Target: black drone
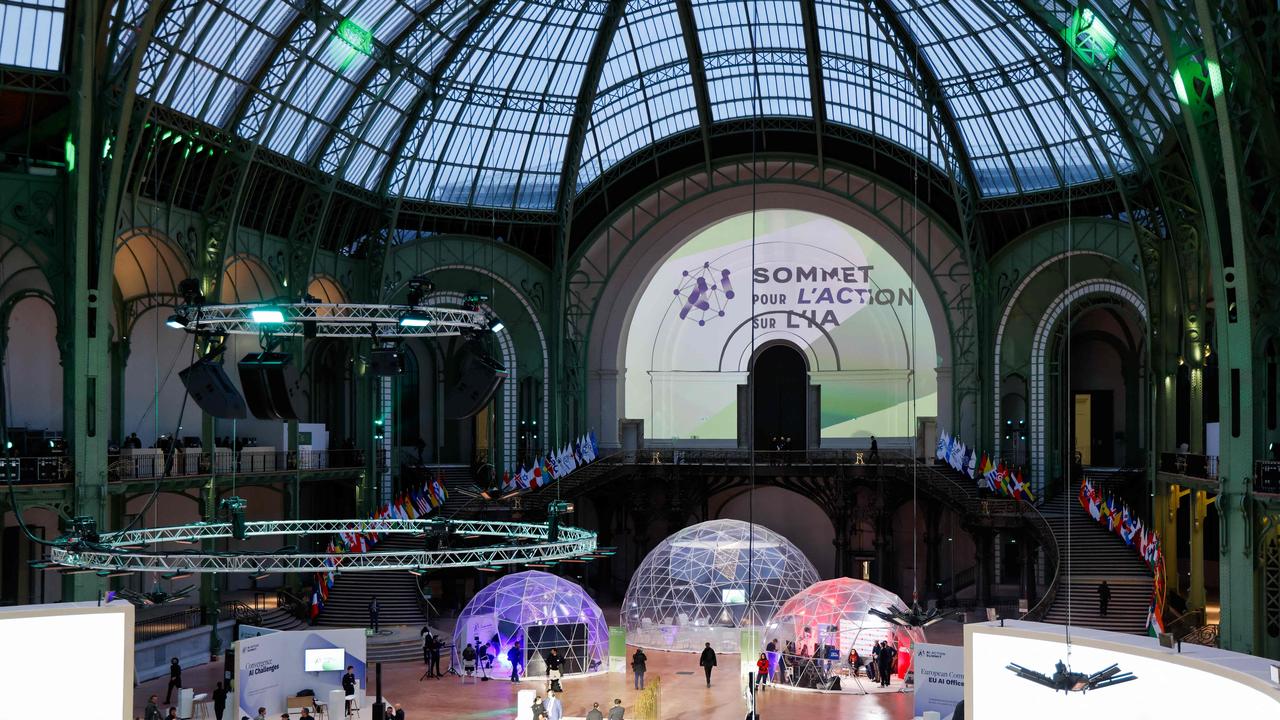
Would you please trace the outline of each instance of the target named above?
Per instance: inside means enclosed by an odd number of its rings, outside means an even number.
[[[187,598],[195,586],[191,585],[171,593],[164,592],[157,584],[151,592],[141,593],[126,589],[118,591],[117,596],[126,600],[137,607],[148,607],[173,603]]]
[[[1055,671],[1051,677],[1012,663],[1006,667],[1020,678],[1026,679],[1054,690],[1066,693],[1075,692],[1085,692],[1119,684],[1138,679],[1132,672],[1121,672],[1117,664],[1113,664],[1097,673],[1089,674],[1070,671],[1062,661],[1057,661]]]
[[[906,611],[891,607],[884,611],[874,608],[868,609],[869,613],[893,625],[904,627],[910,627],[923,628],[938,622],[959,611],[956,610],[940,611],[935,607],[926,611],[921,608],[918,602],[913,602],[911,608]]]

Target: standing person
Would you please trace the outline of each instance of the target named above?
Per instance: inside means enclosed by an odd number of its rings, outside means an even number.
[[[393,716],[393,720],[406,720],[405,712],[400,704],[395,704],[395,712]]]
[[[877,670],[880,642],[876,641],[871,649],[867,663],[867,676],[870,681],[877,682]]]
[[[624,710],[621,699],[615,698],[614,705],[609,709],[608,720],[624,720]]]
[[[345,711],[346,715],[350,715],[352,698],[353,700],[356,690],[356,681],[353,666],[347,666],[346,673],[342,676],[341,683],[345,698]]]
[[[893,672],[894,664],[894,656],[897,652],[886,642],[881,645],[878,673],[882,687],[888,687]]]
[[[647,669],[647,657],[641,648],[638,648],[634,655],[631,663],[634,677],[634,690],[643,690],[645,673]]]
[[[422,640],[422,647],[423,661],[427,668],[426,677],[432,677],[431,664],[431,653],[434,640],[434,636],[429,627],[425,625],[420,631],[420,636]]]
[[[546,720],[562,720],[563,716],[563,708],[561,703],[554,690],[549,690],[544,704]]]
[[[376,594],[368,604],[368,609],[370,626],[376,635],[379,631],[379,618],[380,607]]]
[[[1111,591],[1106,580],[1103,580],[1101,584],[1097,587],[1097,592],[1099,604],[1099,613],[1100,617],[1106,617],[1107,615]]]
[[[153,694],[149,698],[144,710],[144,720],[162,720],[162,715],[159,709],[158,695]]]
[[[562,659],[555,648],[552,648],[549,653],[545,658],[548,676],[548,689],[556,691],[562,690],[560,684]],[[548,702],[554,697],[549,691]],[[548,706],[548,715],[551,716],[551,708]]]
[[[545,704],[540,695],[535,694],[535,699],[532,705],[532,720],[546,720],[547,715],[546,714]]]
[[[604,720],[603,714],[599,708],[599,702],[592,703],[592,709],[586,714],[585,720]]]
[[[175,687],[181,690],[182,686],[181,673],[182,669],[177,657],[171,659],[171,663],[169,669],[169,677],[166,695],[165,704],[170,704],[172,691]]]
[[[434,635],[430,655],[430,666],[433,673],[436,678],[443,678],[443,674],[441,670],[441,652],[445,644],[443,639]]]
[[[213,704],[216,720],[223,720],[223,716],[226,706],[227,690],[223,687],[223,683],[218,681],[212,695]]]
[[[258,713],[254,720],[267,720],[265,707],[258,707]]]
[[[513,644],[507,652],[507,658],[512,670],[511,681],[514,683],[518,682],[518,671],[522,664],[522,659],[520,650],[518,644]]]
[[[766,687],[766,683],[769,673],[769,662],[765,653],[762,652],[759,657],[756,663],[757,669],[757,683],[759,687]]]
[[[716,652],[711,648],[711,644],[707,642],[701,654],[699,664],[704,670],[706,678],[707,687],[711,687],[711,678],[712,670],[717,664]]]
[[[880,458],[878,449],[878,445],[876,437],[872,435],[870,440],[869,461],[872,464],[879,464]]]

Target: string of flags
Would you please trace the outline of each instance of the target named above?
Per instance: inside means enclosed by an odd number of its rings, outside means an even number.
[[[562,478],[597,459],[599,455],[595,433],[592,431],[565,446],[560,450],[539,458],[527,467],[521,467],[513,473],[504,473],[503,482],[503,492],[522,492],[536,489]]]
[[[373,549],[386,533],[379,531],[374,527],[361,531],[351,530],[338,533],[326,546],[327,557],[324,563],[330,570],[315,572],[310,611],[310,617],[314,620],[323,608],[334,582],[335,571],[341,563],[341,557],[336,560],[332,556],[363,553]],[[399,496],[387,502],[373,513],[372,520],[413,520],[428,515],[446,502],[448,495],[442,476],[438,473],[436,477],[426,480],[419,489],[404,490]]]
[[[1150,635],[1155,636],[1164,631],[1163,617],[1166,596],[1164,557],[1159,536],[1155,531],[1144,527],[1140,518],[1122,501],[1118,501],[1113,494],[1103,492],[1086,479],[1081,484],[1079,499],[1082,506],[1094,520],[1114,533],[1135,550],[1154,573],[1152,597],[1148,609],[1147,630]]]
[[[939,434],[936,449],[936,457],[957,471],[965,474],[971,479],[975,480],[978,488],[1016,499],[1034,503],[1036,499],[1021,469],[1006,465],[1003,460],[995,461],[986,452],[980,454],[973,448],[968,447],[957,438],[944,431]]]

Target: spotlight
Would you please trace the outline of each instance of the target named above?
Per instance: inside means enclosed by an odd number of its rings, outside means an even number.
[[[424,275],[418,275],[408,281],[408,289],[407,304],[414,307],[420,305],[435,288],[435,283]]]
[[[189,322],[188,318],[179,312],[174,314],[170,315],[165,324],[169,327],[175,329],[185,329]]]
[[[501,320],[495,316],[490,318],[488,328],[494,333],[498,333],[505,329],[505,325]]]
[[[430,318],[424,313],[417,311],[410,311],[405,313],[400,317],[399,324],[402,327],[425,327],[431,324]]]
[[[558,500],[550,503],[547,508],[547,541],[551,543],[558,542],[559,536],[559,524],[561,515],[573,512],[574,508],[574,504]]]
[[[205,302],[205,298],[200,289],[200,282],[194,278],[187,278],[179,282],[178,291],[181,295],[186,305],[200,305]]]
[[[228,519],[232,526],[232,536],[238,540],[245,540],[247,536],[247,528],[245,520],[245,510],[247,503],[245,499],[237,496],[232,496],[221,500],[220,508],[227,513]]]
[[[251,312],[251,317],[254,323],[261,324],[282,324],[285,320],[284,313],[280,308],[267,306],[267,307],[254,308]]]

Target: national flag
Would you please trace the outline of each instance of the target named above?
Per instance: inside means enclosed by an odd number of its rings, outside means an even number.
[[[313,591],[312,600],[310,610],[310,617],[313,621],[318,616],[320,609],[320,600],[318,592]]]
[[[985,486],[989,491],[994,491],[996,487],[997,470],[995,465],[991,460],[989,456],[984,455],[982,470],[982,474]]]
[[[554,465],[550,455],[548,455],[542,459],[542,469],[543,471],[541,480],[543,485],[547,484],[556,477]]]
[[[937,441],[935,454],[937,459],[941,461],[945,459],[947,455],[947,446],[948,442],[947,433],[944,431],[939,434]]]
[[[596,437],[593,430],[588,432],[588,437],[590,448],[591,459],[594,460],[599,458],[599,449]]]
[[[976,475],[977,463],[977,455],[976,451],[971,450],[969,454],[967,469],[967,473],[970,479],[974,479]]]

